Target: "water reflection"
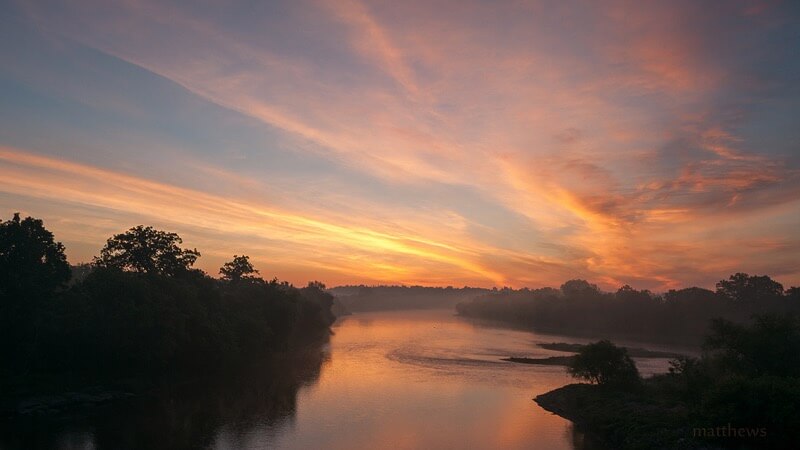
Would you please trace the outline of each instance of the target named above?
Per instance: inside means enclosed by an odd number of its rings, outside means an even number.
[[[586,432],[583,428],[575,424],[570,424],[568,427],[568,437],[574,450],[610,450],[609,446],[605,446],[602,442]]]
[[[15,424],[0,431],[0,448],[157,448],[271,448],[292,449],[431,448],[591,450],[602,449],[577,426],[540,408],[531,398],[572,381],[562,367],[515,364],[500,360],[508,356],[548,357],[558,353],[538,347],[537,342],[575,342],[571,337],[533,333],[466,322],[447,311],[381,312],[351,315],[336,324],[329,344],[319,345],[293,357],[275,360],[225,378],[200,378],[190,383],[167,385],[152,396],[124,404],[116,404],[100,414]],[[645,372],[665,371],[666,360],[649,360]]]
[[[293,355],[273,358],[240,370],[228,372],[225,376],[203,377],[179,383],[166,381],[147,395],[101,408],[73,414],[68,417],[32,418],[5,423],[0,434],[0,448],[85,449],[160,449],[235,448],[246,447],[248,437],[253,434],[272,435],[289,426],[297,409],[297,394],[301,388],[317,381],[323,366],[329,359],[329,347],[325,342],[306,347]]]

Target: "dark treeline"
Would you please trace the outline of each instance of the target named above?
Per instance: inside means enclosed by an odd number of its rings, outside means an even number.
[[[795,287],[785,290],[781,284],[766,276],[754,276],[738,273],[718,283],[715,291],[694,287],[669,291],[659,296],[647,290],[636,290],[627,285],[612,293],[601,291],[598,287],[583,280],[572,280],[565,283],[559,289],[551,288],[513,290],[505,289],[483,295],[457,305],[456,309],[461,316],[495,320],[534,329],[591,336],[624,336],[666,342],[699,343],[707,330],[711,319],[722,318],[739,323],[747,321],[754,314],[800,312],[800,289]]]
[[[800,318],[794,315],[756,315],[749,324],[738,324],[721,319],[713,320],[703,346],[702,356],[698,358],[681,357],[671,362],[670,372],[642,379],[626,350],[605,340],[585,346],[569,367],[569,373],[596,384],[572,384],[539,396],[535,400],[542,406],[580,424],[603,439],[610,447],[623,449],[632,448],[768,448],[780,449],[795,448],[800,439]]]
[[[200,254],[195,249],[182,249],[179,235],[141,226],[112,237],[92,263],[71,269],[64,254],[64,246],[56,241],[40,220],[31,218],[21,219],[18,215],[0,224],[0,356],[3,362],[0,373],[5,380],[20,380],[29,385],[33,377],[44,374],[89,374],[92,378],[167,374],[200,369],[207,371],[228,367],[246,359],[286,350],[296,343],[326,336],[334,319],[331,309],[333,299],[321,283],[313,282],[303,288],[296,288],[286,282],[262,280],[246,256],[235,256],[220,269],[221,279],[215,279],[192,266]]]
[[[370,311],[453,308],[457,303],[491,291],[486,289],[466,287],[461,288],[447,287],[399,286],[371,286],[359,285],[357,286],[342,286],[333,288],[329,291],[334,294],[339,302],[351,311]]]

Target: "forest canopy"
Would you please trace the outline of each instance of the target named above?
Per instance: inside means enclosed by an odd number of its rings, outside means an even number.
[[[700,344],[713,318],[722,318],[738,323],[748,322],[753,315],[768,313],[783,314],[800,312],[800,296],[796,287],[786,289],[768,276],[755,276],[744,273],[737,273],[717,283],[715,291],[697,287],[669,291],[660,295],[646,290],[637,290],[627,285],[622,286],[615,292],[604,292],[595,285],[583,280],[569,280],[556,289],[548,287],[539,289],[505,289],[488,293],[458,304],[456,308],[461,316],[494,320],[539,330],[607,337],[617,336],[659,341]]]
[[[333,298],[321,283],[313,282],[301,289],[276,279],[264,281],[245,255],[236,255],[220,269],[223,278],[215,279],[192,267],[200,254],[196,249],[185,249],[178,234],[140,225],[111,237],[91,265],[78,266],[72,279],[63,244],[57,241],[40,220],[15,216],[0,224],[0,356],[4,361],[0,375],[13,377],[33,373],[80,372],[113,375],[153,374],[202,368],[214,369],[257,355],[285,350],[294,343],[326,335],[335,318],[331,312]]]

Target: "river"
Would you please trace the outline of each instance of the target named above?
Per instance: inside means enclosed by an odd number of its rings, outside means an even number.
[[[106,407],[101,411],[80,416],[27,420],[0,434],[0,447],[82,449],[105,448],[325,449],[575,449],[598,449],[570,422],[541,409],[531,398],[573,381],[561,367],[518,364],[500,360],[509,356],[545,357],[564,354],[539,348],[537,342],[584,342],[588,340],[549,334],[541,334],[476,323],[454,316],[452,311],[406,311],[355,314],[336,321],[330,341],[319,348],[233,379],[197,382],[166,388],[157,395]],[[665,359],[637,359],[637,364],[644,375],[664,371],[668,365]]]

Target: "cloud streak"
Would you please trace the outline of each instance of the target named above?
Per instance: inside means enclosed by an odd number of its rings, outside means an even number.
[[[382,279],[382,263],[371,263],[368,255],[393,256],[401,260],[418,258],[440,265],[439,269],[494,282],[502,282],[503,276],[470,260],[475,252],[421,237],[390,234],[351,224],[338,224],[288,211],[273,208],[268,205],[243,202],[139,178],[107,170],[36,155],[10,148],[0,147],[0,174],[4,180],[0,188],[4,192],[49,200],[63,199],[86,206],[136,214],[151,220],[165,221],[186,229],[210,231],[277,241],[298,251],[305,251],[328,255],[334,261],[343,262],[343,255],[360,254],[366,256],[354,267],[340,266],[339,271],[359,270],[371,279]],[[216,243],[216,252],[229,251],[224,243]],[[49,183],[41,182],[45,177]]]
[[[77,179],[99,179],[100,167],[70,166],[70,158],[38,159],[26,151],[6,149],[7,179],[0,182],[3,191],[55,200],[46,193],[59,188],[72,199],[95,207],[133,211],[127,204],[163,213],[176,206],[187,224],[298,246],[280,262],[288,266],[316,241],[323,242],[328,260],[313,267],[337,272],[336,279],[357,283],[361,264],[370,265],[371,279],[450,284],[447,279],[483,284],[551,285],[573,277],[593,278],[609,287],[627,282],[658,289],[689,283],[708,285],[733,270],[764,272],[780,260],[789,283],[800,282],[793,227],[800,225],[797,137],[790,126],[761,113],[774,105],[790,110],[800,99],[791,86],[800,68],[783,64],[791,50],[777,46],[799,17],[790,6],[714,5],[700,1],[644,5],[620,1],[589,5],[545,3],[386,3],[351,0],[250,6],[232,3],[222,16],[196,5],[170,6],[160,2],[136,1],[113,6],[91,1],[20,4],[21,16],[57,41],[74,41],[174,82],[192,94],[278,132],[292,151],[325,165],[331,174],[323,186],[326,198],[337,198],[341,209],[303,206],[293,211],[220,195],[214,186],[186,192],[171,182],[131,179],[128,185],[106,181],[102,196]],[[252,161],[274,143],[253,140],[241,156]],[[236,169],[222,165],[205,171],[220,174],[224,186],[234,185]],[[55,182],[33,181],[37,171],[52,172]],[[341,175],[355,172],[376,191]],[[280,193],[294,188],[276,179],[271,182]],[[312,176],[299,169],[290,175],[302,182]],[[113,180],[129,176],[114,170]]]

